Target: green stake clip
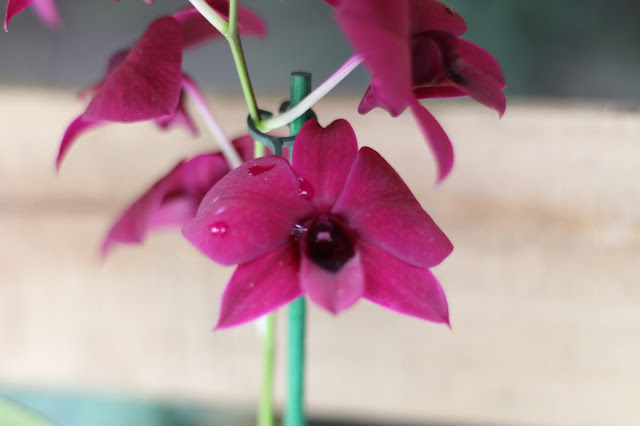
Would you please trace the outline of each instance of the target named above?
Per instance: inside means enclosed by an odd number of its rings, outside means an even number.
[[[255,124],[250,115],[247,118],[247,125],[249,133],[254,140],[262,144],[269,149],[275,155],[282,156],[282,152],[283,148],[292,148],[295,139],[295,135],[285,136],[275,136],[264,133],[257,129]],[[261,120],[271,118],[274,114],[268,111],[259,110]],[[317,117],[313,110],[309,110],[302,115],[305,117],[305,121],[309,119],[317,119]],[[282,113],[289,109],[290,101],[284,101],[279,108],[279,113]],[[288,125],[291,127],[293,122]]]

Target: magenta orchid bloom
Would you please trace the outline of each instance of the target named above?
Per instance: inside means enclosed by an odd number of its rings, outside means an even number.
[[[93,95],[85,111],[68,126],[63,137],[56,160],[56,167],[59,168],[68,150],[81,134],[100,125],[110,122],[132,122],[152,120],[163,129],[173,125],[181,125],[194,134],[198,132],[184,107],[185,92],[198,92],[198,96],[204,99],[197,85],[186,75],[182,73],[182,49],[193,47],[221,35],[193,8],[189,8],[170,17],[162,17],[152,22],[139,40],[132,48],[118,52],[110,58],[104,79],[82,93]],[[244,8],[239,8],[239,27],[248,35],[263,37],[266,33],[266,28],[258,16]],[[228,14],[229,3],[225,0],[209,0],[208,3],[224,17]]]
[[[142,243],[150,229],[168,226],[184,225],[187,221],[195,217],[197,209],[204,196],[214,184],[231,170],[221,153],[212,153],[197,156],[187,161],[183,161],[178,164],[165,176],[158,181],[147,191],[126,209],[109,231],[103,244],[103,252],[105,256],[115,243]],[[233,144],[238,151],[242,159],[246,161],[253,158],[253,139],[247,135],[234,140]]]
[[[12,18],[22,11],[32,5],[36,14],[41,21],[51,28],[54,28],[59,26],[61,22],[57,7],[54,0],[8,0],[7,3],[4,25],[5,31],[8,31],[8,26]]]
[[[174,121],[186,125],[189,130],[195,132],[195,128],[183,108],[182,86],[184,77],[182,71],[182,28],[178,21],[170,17],[162,17],[151,23],[141,38],[131,49],[114,54],[109,61],[105,78],[84,92],[93,94],[86,110],[69,125],[65,132],[56,161],[58,169],[68,149],[79,135],[90,129],[107,122],[132,122],[154,119],[164,128]]]
[[[409,106],[437,160],[439,182],[447,176],[453,165],[453,148],[447,135],[431,113],[419,103],[420,99],[445,97],[468,96],[495,110],[501,115],[505,112],[506,101],[502,90],[506,85],[499,65],[489,53],[480,47],[459,38],[466,30],[466,23],[453,9],[435,0],[327,0],[336,10],[336,19],[353,47],[364,58],[364,62],[371,74],[371,83],[359,107],[359,112],[365,114],[375,107],[382,107],[393,116],[398,116]]]
[[[358,149],[354,132],[347,121],[338,120],[325,129],[313,120],[305,124],[296,139],[291,166],[283,157],[269,156],[249,161],[222,178],[205,196],[195,218],[185,225],[182,232],[188,240],[208,257],[224,265],[239,265],[225,290],[217,329],[234,326],[268,313],[306,293],[316,304],[335,314],[349,307],[361,297],[398,312],[436,322],[448,323],[448,310],[445,295],[438,282],[428,269],[440,263],[452,250],[451,243],[421,206],[397,173],[377,152],[369,148]]]

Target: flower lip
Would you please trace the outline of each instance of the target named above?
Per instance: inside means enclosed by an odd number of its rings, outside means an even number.
[[[311,261],[325,270],[332,272],[338,272],[355,254],[355,239],[351,232],[339,217],[332,215],[323,215],[312,220],[306,228],[307,229],[302,238],[303,249],[306,255]]]

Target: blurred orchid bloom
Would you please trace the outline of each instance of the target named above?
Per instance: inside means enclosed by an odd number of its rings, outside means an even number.
[[[489,53],[480,47],[459,37],[466,31],[466,23],[453,9],[435,0],[330,0],[326,2],[334,6],[337,21],[356,52],[363,56],[365,65],[371,74],[371,83],[358,109],[363,115],[376,107],[384,108],[393,116],[398,116],[409,106],[436,158],[438,169],[438,181],[444,180],[453,166],[453,150],[450,140],[440,125],[427,109],[419,103],[420,99],[463,96],[468,96],[503,115],[507,102],[502,91],[506,84],[499,65]]]

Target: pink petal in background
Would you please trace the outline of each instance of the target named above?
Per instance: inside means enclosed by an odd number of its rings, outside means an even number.
[[[151,23],[141,38],[131,49],[126,57],[108,76],[98,88],[84,114],[85,120],[101,120],[121,122],[133,122],[162,117],[173,113],[179,102],[182,80],[182,36],[180,23],[170,17],[162,17]]]
[[[35,12],[41,21],[51,28],[55,28],[60,26],[61,22],[55,0],[8,0],[7,3],[4,25],[5,31],[8,31],[8,26],[13,17],[28,7],[33,6]]]

